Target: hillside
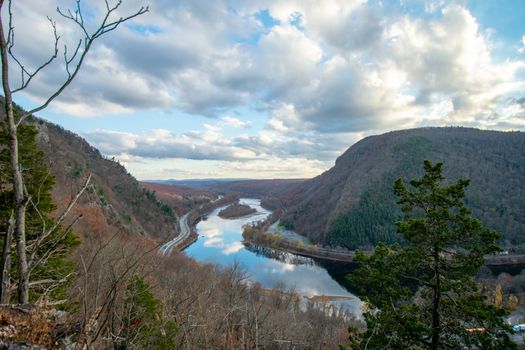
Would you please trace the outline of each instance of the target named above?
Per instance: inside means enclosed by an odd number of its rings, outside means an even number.
[[[281,218],[285,225],[319,242],[353,248],[357,246],[372,245],[379,241],[398,242],[394,224],[399,215],[392,189],[395,179],[399,177],[407,180],[421,175],[423,159],[445,162],[444,173],[450,181],[463,176],[472,180],[467,192],[467,205],[483,223],[504,233],[504,241],[508,244],[525,243],[525,132],[508,132],[486,131],[468,128],[423,128],[393,132],[365,138],[351,147],[337,159],[335,166],[321,175],[303,183],[293,190],[281,195],[280,199],[285,211]]]
[[[296,187],[305,181],[304,179],[265,179],[261,180],[245,180],[231,181],[209,185],[207,188],[219,192],[233,192],[243,197],[257,198],[261,198],[269,196],[275,196],[287,191]]]
[[[117,232],[124,233],[131,236],[145,236],[163,242],[178,233],[178,220],[176,215],[170,207],[160,202],[156,197],[154,193],[140,187],[139,182],[118,162],[103,157],[98,150],[90,145],[81,137],[56,125],[37,119],[30,120],[39,129],[38,142],[39,148],[45,153],[51,171],[57,179],[53,194],[55,201],[59,207],[64,206],[84,181],[88,173],[92,174],[91,186],[87,192],[80,200],[74,212],[83,214],[83,223],[75,226],[75,232],[85,237],[107,236]]]
[[[157,198],[168,205],[180,216],[211,201],[216,199],[217,195],[215,193],[192,187],[169,184],[146,182],[140,182],[141,187],[149,191],[154,192]]]

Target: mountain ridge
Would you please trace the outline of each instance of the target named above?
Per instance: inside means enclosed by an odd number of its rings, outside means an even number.
[[[286,193],[280,196],[284,211],[280,219],[300,233],[318,242],[355,248],[359,245],[372,245],[381,239],[390,242],[398,241],[393,224],[399,215],[396,209],[392,186],[397,177],[407,180],[421,175],[423,160],[444,161],[445,176],[451,181],[460,177],[472,178],[472,183],[467,192],[467,204],[476,216],[489,226],[503,232],[507,241],[522,242],[524,238],[520,234],[525,226],[525,164],[525,133],[517,131],[505,132],[459,127],[442,128],[426,127],[390,132],[365,138],[353,145],[337,158],[334,167],[320,175],[299,185],[294,194]]]
[[[135,178],[118,162],[103,156],[99,151],[80,136],[55,124],[33,117],[28,122],[38,128],[38,146],[45,154],[51,173],[55,176],[56,182],[53,192],[53,197],[59,208],[65,205],[78,187],[81,182],[91,173],[92,179],[88,190],[80,199],[74,209],[73,213],[83,214],[83,224],[75,226],[75,232],[84,237],[101,236],[109,236],[117,232],[132,236],[142,236],[153,240],[162,242],[170,239],[178,234],[178,218],[171,208],[158,200],[153,192],[143,189]]]

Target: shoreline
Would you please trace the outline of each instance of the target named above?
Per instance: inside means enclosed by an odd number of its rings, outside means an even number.
[[[243,234],[243,244],[250,244],[257,245],[301,256],[315,259],[348,263],[352,263],[356,253],[350,251],[347,253],[333,251],[315,246],[315,248],[308,248],[308,246],[299,246],[287,241],[283,240],[277,244],[270,244],[272,243],[246,238]]]

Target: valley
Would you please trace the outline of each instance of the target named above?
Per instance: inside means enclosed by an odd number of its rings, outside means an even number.
[[[292,290],[301,296],[315,299],[321,296],[342,297],[350,312],[357,316],[360,314],[360,301],[330,277],[326,270],[314,260],[289,253],[278,254],[269,247],[266,251],[243,243],[242,230],[243,226],[266,218],[271,213],[262,208],[259,200],[242,198],[239,202],[256,209],[256,214],[236,219],[223,219],[218,214],[221,207],[208,214],[206,220],[199,222],[195,228],[199,237],[197,241],[184,250],[185,254],[199,261],[217,264],[224,267],[237,263],[241,269],[245,269],[251,283],[258,283],[264,288],[272,288],[280,286],[286,290]]]
[[[448,349],[525,350],[525,87],[525,2],[316,0],[312,1],[88,0],[0,1],[1,106],[0,111],[0,349],[121,350],[325,350],[443,350]]]
[[[192,183],[195,187],[175,183],[137,182],[119,163],[104,157],[81,138],[46,122],[35,119],[30,121],[39,129],[39,145],[46,155],[57,181],[53,195],[59,207],[64,207],[88,171],[94,179],[72,213],[83,214],[82,224],[74,228],[82,243],[76,255],[80,262],[90,256],[99,262],[97,274],[113,276],[120,267],[109,263],[121,254],[122,261],[134,261],[131,272],[145,269],[154,260],[160,265],[149,272],[148,279],[162,287],[157,292],[167,300],[186,297],[178,293],[169,296],[171,283],[164,278],[193,269],[211,269],[216,279],[232,267],[237,271],[230,278],[239,278],[247,293],[256,290],[262,303],[273,299],[275,291],[280,291],[279,297],[298,303],[298,312],[325,312],[322,317],[335,320],[336,328],[348,323],[362,327],[362,300],[356,295],[358,287],[349,283],[345,276],[355,268],[353,247],[368,249],[376,236],[372,235],[365,241],[355,241],[355,236],[366,237],[368,228],[356,235],[356,231],[341,227],[338,234],[346,232],[351,241],[332,240],[332,233],[314,234],[310,229],[304,230],[303,214],[331,228],[340,221],[339,215],[348,215],[342,222],[354,225],[352,210],[366,208],[359,220],[376,220],[368,214],[378,211],[386,218],[395,218],[398,213],[390,210],[391,206],[377,206],[379,202],[391,196],[383,185],[375,186],[376,192],[363,192],[348,203],[341,202],[346,190],[355,191],[357,186],[364,186],[357,170],[370,156],[370,152],[360,150],[360,143],[346,152],[354,157],[348,165],[344,155],[331,170],[311,180],[202,180]],[[522,223],[521,199],[514,194],[488,201],[494,206],[510,202],[517,209],[509,211],[481,207],[473,212],[483,219],[488,211],[497,213],[500,222],[511,228],[501,240],[506,253],[487,257],[487,269],[479,277],[485,292],[494,303],[514,311],[514,319],[524,309],[525,293],[519,283],[523,275],[523,243],[518,233]],[[522,179],[522,169],[517,160],[510,159],[507,167],[500,164],[498,172],[508,171],[516,179]],[[227,219],[219,217],[220,212],[229,207],[233,202],[251,210]],[[266,239],[242,237],[249,226],[269,235]],[[513,133],[505,143],[508,148],[521,147],[522,135]],[[322,212],[337,202],[334,210],[348,210],[325,219]],[[367,179],[392,178],[385,175],[372,175],[378,170],[372,166],[367,166]],[[387,227],[375,226],[382,221],[362,223],[376,227],[390,240]],[[78,265],[77,274],[87,279],[93,273]],[[105,298],[102,290],[89,292],[90,297]],[[415,168],[409,167],[398,175],[408,177]],[[432,157],[423,146],[421,158]],[[168,271],[172,262],[184,267]],[[507,159],[505,154],[499,154],[494,162]],[[344,242],[367,242],[359,247]],[[414,142],[411,135],[406,142],[402,136],[401,144]],[[455,134],[457,129],[436,131]],[[463,134],[478,131],[460,130],[463,139]],[[322,205],[314,204],[317,195]],[[184,334],[189,334],[189,328],[183,328]],[[411,143],[411,152],[418,148]],[[412,152],[402,156],[412,158]],[[467,198],[468,203],[480,203]],[[489,138],[502,136],[489,134]],[[126,277],[127,272],[117,272]],[[95,313],[94,305],[88,307]],[[345,342],[341,336],[337,342]]]
[[[197,227],[197,232],[207,227],[201,234],[201,241],[185,250],[187,254],[201,261],[213,261],[219,264],[229,260],[227,255],[235,255],[237,262],[251,266],[251,257],[233,252],[254,251],[268,258],[287,261],[302,264],[300,256],[332,261],[336,264],[352,262],[355,252],[347,248],[364,248],[368,250],[378,237],[384,237],[388,241],[404,243],[396,237],[391,228],[376,226],[383,221],[370,214],[379,213],[390,220],[398,220],[400,215],[392,204],[380,204],[389,198],[393,198],[377,179],[393,180],[393,176],[384,173],[374,180],[367,180],[376,192],[361,192],[363,197],[354,199],[354,204],[345,204],[347,209],[339,202],[334,210],[349,210],[338,216],[332,213],[328,227],[339,227],[337,232],[347,239],[353,239],[350,244],[330,238],[333,233],[316,235],[309,226],[304,226],[304,214],[321,222],[319,211],[326,210],[327,205],[316,205],[317,196],[325,197],[326,186],[331,186],[330,193],[341,201],[347,188],[356,192],[355,183],[359,184],[361,174],[352,173],[352,168],[374,156],[367,152],[363,152],[348,165],[350,173],[334,175],[343,168],[344,160],[339,159],[334,168],[314,179],[289,183],[286,191],[259,190],[272,181],[242,180],[242,185],[235,181],[200,182],[199,186],[238,196],[254,195],[261,198],[261,202],[268,212],[269,221],[258,220],[243,228],[237,228],[235,232],[243,231],[244,239],[241,243],[239,236],[229,245],[223,245],[222,238],[223,230],[213,218],[209,224],[202,222]],[[506,187],[498,189],[498,196],[494,192],[491,173],[478,173],[465,162],[470,146],[462,149],[463,174],[458,173],[459,165],[452,164],[455,168],[445,170],[449,176],[463,176],[476,178],[487,186],[482,189],[474,184],[472,188],[468,187],[466,203],[474,207],[474,216],[483,219],[496,213],[491,219],[492,227],[502,229],[503,235],[501,241],[504,251],[496,255],[486,255],[483,271],[478,273],[478,281],[491,302],[512,311],[511,324],[522,322],[521,313],[525,308],[525,290],[519,286],[525,267],[524,243],[522,234],[524,225],[522,213],[524,206],[521,196],[515,194],[523,189],[517,183],[515,188]],[[398,154],[404,167],[396,170],[401,177],[409,178],[416,175],[414,159],[441,158],[434,148],[425,146],[427,142],[442,142],[432,137],[450,138],[449,143],[467,143],[488,138],[492,145],[500,143],[510,153],[483,154],[484,162],[499,164],[500,177],[513,177],[513,181],[524,177],[521,161],[524,138],[523,133],[500,133],[480,132],[476,130],[448,128],[440,129],[411,130],[397,134],[392,149],[396,152],[403,148],[405,153]],[[324,299],[333,300],[340,296],[323,292],[319,294],[309,295],[303,292],[302,277],[297,290],[310,300]],[[263,284],[273,280],[261,274],[264,269],[260,265],[256,273],[248,273],[256,281]],[[482,191],[489,198],[482,205],[476,198],[478,191]],[[340,286],[348,290],[356,288],[343,279],[339,279]],[[365,241],[354,241],[358,237],[366,237],[369,229],[377,231]],[[384,172],[369,165],[367,176],[377,171]],[[487,205],[508,206],[514,209],[502,210]],[[391,134],[381,136],[389,146]],[[363,147],[358,144],[344,154],[353,154],[353,148]],[[341,182],[333,182],[338,176],[346,179]],[[325,198],[324,203],[331,203],[334,198]],[[298,230],[306,236],[299,236],[292,231]],[[519,343],[521,338],[517,334],[513,339]],[[289,268],[300,275],[299,268]],[[280,227],[277,231],[274,226],[280,222]],[[354,306],[353,313],[359,315]],[[305,198],[311,198],[304,202],[300,202]],[[355,213],[351,210],[362,210]],[[290,260],[289,256],[296,256]],[[454,156],[448,153],[449,158]],[[309,229],[301,231],[305,227]]]

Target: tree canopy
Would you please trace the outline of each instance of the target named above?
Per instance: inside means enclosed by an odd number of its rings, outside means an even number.
[[[468,348],[491,349],[512,349],[517,346],[509,339],[510,328],[504,321],[506,311],[486,302],[486,297],[480,292],[474,276],[484,262],[484,256],[500,251],[497,242],[501,234],[482,225],[480,221],[471,217],[463,201],[469,180],[463,179],[447,184],[442,173],[443,164],[425,161],[423,178],[411,180],[408,187],[400,178],[395,182],[394,192],[397,196],[404,218],[396,223],[397,230],[407,242],[407,246],[379,244],[372,255],[368,256],[359,251],[355,260],[361,266],[348,277],[352,284],[357,286],[369,308],[364,315],[367,325],[366,331],[361,335],[358,347],[372,349],[455,349]]]

